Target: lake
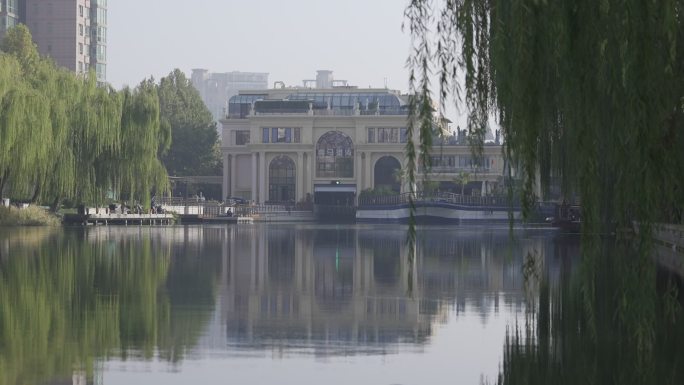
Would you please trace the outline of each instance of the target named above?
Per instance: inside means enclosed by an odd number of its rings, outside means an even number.
[[[256,224],[208,226],[49,228],[0,228],[0,384],[411,384],[684,383],[684,326],[681,320],[681,281],[620,242],[604,241],[599,258],[582,260],[579,237],[542,228],[433,226],[419,228],[414,259],[406,244],[407,226],[389,225]]]

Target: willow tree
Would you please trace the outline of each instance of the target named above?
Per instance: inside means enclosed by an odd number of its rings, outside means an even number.
[[[412,90],[423,104],[413,103],[412,112],[419,122],[430,120],[432,112],[428,101],[432,91],[429,81],[435,72],[439,80],[438,92],[442,108],[451,94],[468,112],[468,131],[475,148],[483,142],[486,124],[490,116],[497,116],[505,141],[505,157],[514,165],[523,181],[524,208],[529,211],[536,199],[535,190],[547,191],[552,177],[560,179],[565,195],[578,194],[581,199],[585,233],[602,232],[613,226],[630,226],[633,220],[648,224],[658,221],[681,222],[684,203],[684,33],[684,2],[680,0],[645,1],[641,0],[451,0],[442,1],[412,0],[406,9],[407,24],[412,36],[414,48],[409,62]],[[421,144],[430,140],[421,136]]]
[[[10,197],[50,203],[56,207],[59,200],[66,199],[81,203],[101,203],[108,193],[122,193],[126,198],[148,202],[151,189],[165,190],[167,186],[166,173],[157,156],[169,146],[169,126],[160,124],[160,107],[155,85],[150,81],[143,82],[137,89],[118,92],[107,86],[97,86],[94,74],[78,75],[57,66],[51,59],[40,56],[28,30],[24,25],[8,30],[0,55],[0,159],[0,192],[7,192]]]
[[[451,95],[468,111],[468,129],[470,141],[477,154],[483,142],[487,120],[492,116],[498,119],[504,139],[504,156],[522,180],[523,211],[528,214],[538,198],[534,191],[547,191],[552,177],[560,181],[561,189],[566,196],[577,194],[581,201],[583,221],[582,299],[589,332],[597,329],[597,315],[601,310],[601,290],[620,303],[614,316],[615,326],[631,333],[646,357],[653,346],[656,325],[653,319],[656,275],[654,265],[649,258],[653,244],[650,236],[656,222],[682,223],[684,202],[684,0],[605,0],[411,0],[405,11],[407,26],[412,35],[413,51],[408,62],[411,74],[411,91],[416,94],[411,104],[412,122],[419,122],[421,148],[418,152],[410,141],[407,146],[409,159],[425,155],[430,138],[424,135],[426,123],[432,120],[430,79],[437,74],[440,110]],[[624,288],[638,287],[639,291],[602,288],[599,264],[608,257],[597,236],[619,228],[629,228],[635,222],[640,224],[639,238],[630,245],[640,251],[636,256],[622,256],[630,265],[630,274],[623,275]]]
[[[168,140],[163,139],[170,137],[168,125],[160,124],[160,107],[156,87],[151,79],[143,82],[135,89],[125,89],[121,91],[123,99],[123,106],[121,120],[122,147],[115,161],[119,168],[118,177],[119,190],[126,196],[138,199],[149,205],[151,190],[166,191],[168,184],[166,170],[157,155],[168,147]]]

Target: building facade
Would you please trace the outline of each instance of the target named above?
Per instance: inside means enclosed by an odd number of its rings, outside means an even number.
[[[91,40],[90,49],[90,66],[95,72],[98,83],[106,82],[107,45],[107,0],[90,0],[91,5],[90,12],[90,36]]]
[[[0,41],[4,38],[6,31],[11,28],[22,22],[23,22],[23,13],[21,8],[25,5],[23,1],[17,0],[0,0]]]
[[[205,104],[211,112],[216,122],[225,117],[228,100],[233,96],[237,95],[239,90],[264,89],[268,88],[268,73],[244,72],[237,71],[222,73],[211,73],[205,69],[193,69],[191,77],[192,84],[198,91]]]
[[[361,89],[344,85],[337,86],[330,71],[320,71],[315,88],[297,87],[243,91],[230,99],[227,117],[222,119],[223,193],[224,197],[240,197],[260,203],[279,203],[312,200],[322,203],[327,199],[333,199],[335,204],[353,204],[360,193],[368,189],[380,189],[406,192],[408,188],[401,171],[406,163],[405,149],[407,138],[408,108],[408,96],[388,89]],[[504,168],[501,146],[495,145],[485,146],[483,159],[478,166],[474,164],[470,149],[467,145],[446,141],[433,147],[433,164],[428,178],[442,190],[461,192],[458,179],[467,174],[468,189],[464,192],[477,195],[489,193],[502,176]]]
[[[104,83],[106,79],[107,0],[0,0],[0,38],[4,37],[7,30],[21,22],[28,26],[40,54],[51,57],[57,65],[78,73],[87,73],[92,69],[96,72],[98,83]]]

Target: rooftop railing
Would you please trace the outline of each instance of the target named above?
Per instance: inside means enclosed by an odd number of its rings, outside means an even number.
[[[307,111],[287,109],[272,109],[265,111],[253,111],[247,115],[235,114],[228,115],[228,118],[243,118],[251,116],[293,115],[308,116],[408,116],[408,110],[399,109],[361,110],[342,108],[335,108],[331,109],[311,109]]]

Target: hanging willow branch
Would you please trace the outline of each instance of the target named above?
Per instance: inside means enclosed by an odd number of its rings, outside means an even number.
[[[414,87],[417,73],[428,74],[433,64],[440,83],[439,96],[442,104],[452,94],[467,109],[469,138],[476,154],[481,147],[487,118],[497,116],[504,139],[504,154],[508,172],[521,180],[523,211],[527,216],[538,200],[547,197],[551,184],[558,183],[565,198],[579,197],[582,206],[584,262],[584,295],[590,319],[595,309],[597,258],[600,253],[597,234],[603,234],[638,223],[640,229],[638,246],[642,258],[650,253],[650,237],[654,224],[661,222],[683,224],[684,195],[684,0],[645,1],[641,0],[418,0],[409,2],[405,13],[414,43],[419,43],[409,59],[412,89],[417,100],[429,98],[433,91],[428,87]],[[643,262],[633,279],[649,281],[654,278],[652,263]],[[421,108],[412,108],[410,122],[421,121],[427,112]],[[646,333],[641,333],[638,343],[646,347],[652,342]],[[444,84],[463,82],[464,92]],[[431,15],[436,4],[439,18],[435,23]],[[648,330],[648,316],[637,329]],[[410,124],[409,135],[415,135],[416,124]],[[415,159],[415,155],[407,145],[408,159]],[[429,143],[420,130],[420,143]],[[430,29],[436,23],[437,36]],[[429,84],[419,77],[419,85]]]
[[[155,83],[147,80],[134,90],[116,91],[107,86],[97,86],[94,74],[82,76],[57,67],[51,60],[39,56],[26,26],[19,26],[8,31],[0,53],[0,194],[18,199],[49,203],[56,207],[58,202],[64,199],[85,203],[102,203],[106,195],[113,194],[148,204],[151,190],[163,191],[168,188],[167,173],[157,156],[167,147],[170,137],[168,130],[160,125],[160,108]]]
[[[450,96],[461,96],[455,83],[464,82],[463,103],[468,113],[468,130],[471,143],[476,150],[481,146],[489,116],[497,116],[504,136],[506,159],[522,180],[524,210],[528,213],[539,198],[534,190],[547,191],[553,180],[557,180],[568,197],[577,192],[581,199],[587,232],[603,232],[615,226],[628,226],[632,223],[681,222],[684,203],[684,135],[682,98],[684,94],[684,30],[681,0],[646,2],[638,0],[602,1],[550,0],[451,0],[436,2],[410,1],[405,13],[415,47],[408,61],[415,100],[427,101],[432,93],[426,78],[434,64],[440,82],[439,95],[441,105]],[[411,121],[423,122],[427,106],[414,104]],[[434,4],[439,5],[437,22],[432,17]],[[429,143],[420,130],[420,144]],[[415,133],[417,125],[408,128]]]

